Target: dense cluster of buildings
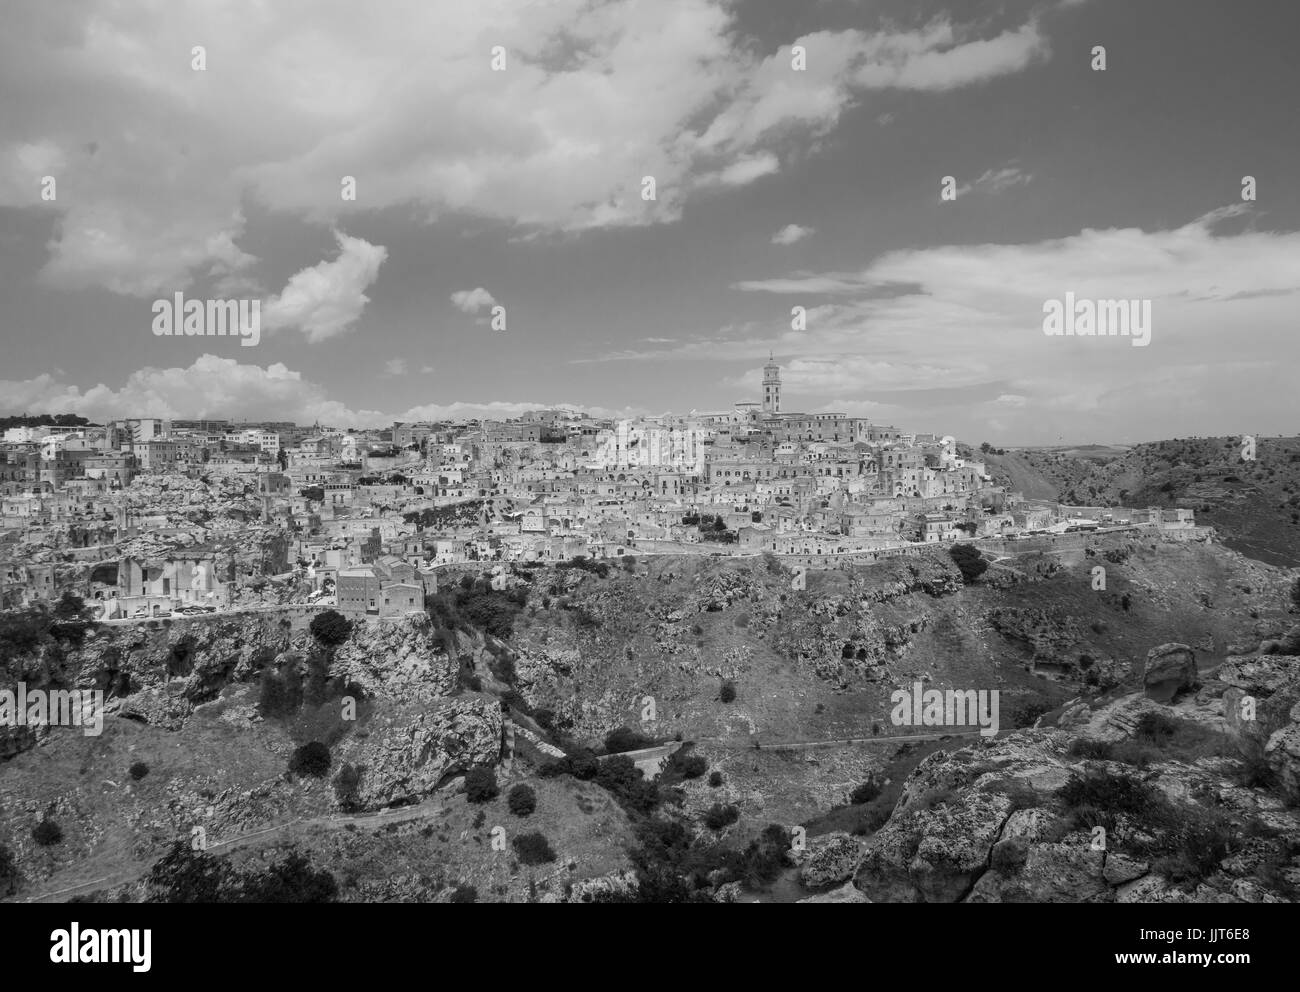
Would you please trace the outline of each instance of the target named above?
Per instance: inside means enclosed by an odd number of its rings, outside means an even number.
[[[1191,511],[1073,507],[1025,499],[995,483],[976,453],[947,437],[910,432],[837,413],[801,413],[782,410],[780,367],[772,360],[764,368],[761,398],[722,410],[611,421],[559,409],[532,411],[514,420],[395,424],[386,430],[346,430],[294,424],[140,418],[95,425],[14,427],[0,441],[0,609],[56,598],[68,589],[92,603],[104,619],[235,608],[269,602],[325,602],[353,615],[391,615],[421,609],[441,566],[470,561],[553,560],[649,553],[835,555],[963,539],[996,538],[1118,526],[1191,527]]]

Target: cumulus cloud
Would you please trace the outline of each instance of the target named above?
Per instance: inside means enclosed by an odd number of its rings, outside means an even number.
[[[618,409],[540,401],[456,402],[416,406],[401,412],[351,409],[341,402],[329,399],[324,388],[278,362],[262,367],[204,353],[186,368],[143,368],[131,374],[118,389],[101,383],[84,390],[47,373],[25,380],[0,380],[0,408],[31,413],[76,413],[99,423],[114,418],[149,416],[186,419],[214,417],[256,420],[283,420],[343,427],[375,428],[402,422],[461,418],[494,419],[514,418],[529,410],[559,408],[596,417],[634,417],[650,412],[639,408]]]
[[[263,367],[205,353],[186,368],[142,368],[131,374],[119,389],[101,383],[85,390],[47,374],[24,380],[0,380],[0,407],[34,413],[74,412],[95,421],[137,416],[195,419],[211,417],[297,421],[373,427],[391,423],[392,418],[373,410],[353,410],[327,397],[325,390],[279,362]]]
[[[398,376],[405,375],[408,370],[406,359],[400,358],[394,358],[385,362],[384,367],[384,374],[391,376]]]
[[[458,291],[451,294],[451,300],[456,307],[466,313],[473,314],[496,304],[495,298],[484,287],[478,287],[474,289]]]
[[[301,331],[309,342],[316,343],[346,332],[357,321],[369,299],[364,292],[376,279],[380,267],[387,256],[387,249],[336,231],[335,236],[340,249],[338,257],[304,269],[292,276],[282,292],[268,301],[263,309],[263,326],[269,330],[295,328]]]
[[[560,409],[597,418],[629,418],[648,415],[649,411],[641,408],[626,407],[621,409],[563,403],[500,401],[483,402],[454,402],[446,404],[429,404],[411,408],[395,418],[404,422],[469,419],[490,419],[501,420],[517,417],[526,412],[545,409]]]
[[[829,132],[847,109],[874,88],[944,91],[1020,70],[1048,53],[1034,19],[989,39],[945,19],[915,30],[821,31],[797,39],[808,51],[807,70],[790,72],[791,45],[763,54],[739,30],[732,0],[509,3],[395,0],[360,12],[352,4],[238,0],[222,5],[145,0],[132,5],[28,4],[9,11],[0,41],[0,95],[0,145],[0,205],[58,212],[59,221],[43,276],[58,287],[100,286],[125,295],[168,294],[211,274],[229,286],[249,287],[254,259],[241,249],[245,201],[321,223],[339,224],[343,213],[400,208],[431,220],[453,211],[531,230],[566,231],[672,222],[695,193],[751,183],[780,169],[785,153]],[[40,203],[38,178],[56,172],[62,192],[56,204]],[[337,334],[342,314],[303,327],[313,341]],[[209,51],[206,72],[190,69],[189,48],[200,40]],[[492,72],[489,51],[498,43],[507,50],[508,71]],[[357,181],[355,201],[342,201],[339,183],[348,175]],[[640,197],[642,175],[658,180],[655,202]],[[24,96],[36,89],[42,94],[39,114]]]
[[[819,293],[833,298],[809,309],[808,331],[751,332],[719,349],[715,340],[695,340],[665,349],[605,358],[693,361],[748,358],[755,366],[740,382],[753,389],[769,348],[786,357],[787,406],[802,397],[851,400],[888,394],[911,418],[940,424],[946,415],[961,423],[985,414],[1028,437],[1079,436],[1079,417],[1086,415],[1098,438],[1178,436],[1190,429],[1223,429],[1196,398],[1211,392],[1244,419],[1280,430],[1293,419],[1279,355],[1293,354],[1294,315],[1300,302],[1300,232],[1227,231],[1227,225],[1247,210],[1234,204],[1170,229],[1148,231],[1135,228],[1085,229],[1071,236],[1024,244],[950,245],[886,253],[857,273],[798,273],[787,278],[743,281],[735,288],[763,293]],[[1152,300],[1151,346],[1135,349],[1125,337],[1047,337],[1042,331],[1045,302],[1063,299],[1068,291],[1078,299]]]
[[[772,244],[785,245],[793,244],[815,233],[813,228],[801,226],[797,224],[791,223],[775,233],[771,239]]]
[[[992,39],[962,38],[962,30],[947,20],[937,20],[921,30],[891,35],[878,35],[867,42],[867,59],[853,77],[858,84],[870,88],[890,88],[937,92],[984,82],[1002,75],[1017,72],[1048,56],[1050,50],[1035,18],[1018,28],[1006,31]]]

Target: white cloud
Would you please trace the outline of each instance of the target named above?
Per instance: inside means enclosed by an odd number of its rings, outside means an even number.
[[[987,170],[972,184],[975,189],[991,193],[998,193],[1014,186],[1027,184],[1033,180],[1032,174],[1026,173],[1014,166],[1009,166],[994,170]]]
[[[404,375],[408,372],[407,361],[402,358],[394,358],[385,362],[384,367],[384,374],[391,376],[399,376]]]
[[[815,233],[813,228],[801,226],[793,223],[787,225],[772,236],[771,240],[772,244],[785,245],[793,244]]]
[[[854,81],[867,88],[893,88],[936,92],[984,82],[996,77],[1020,71],[1049,54],[1049,48],[1036,20],[1032,19],[1019,28],[1007,31],[992,39],[961,40],[961,32],[948,21],[938,20],[920,30],[901,34],[876,36],[869,42],[867,62],[855,72]]]
[[[451,294],[451,300],[456,307],[466,313],[473,314],[478,312],[497,303],[494,297],[484,287],[478,287],[474,289],[458,291]]]
[[[1295,428],[1285,357],[1295,354],[1294,315],[1300,305],[1300,232],[1224,231],[1224,223],[1247,212],[1236,204],[1168,230],[1092,229],[1039,243],[954,245],[890,252],[857,273],[798,273],[788,278],[740,282],[736,288],[772,293],[799,293],[809,310],[808,331],[752,332],[719,348],[716,340],[697,340],[659,351],[605,357],[622,359],[751,360],[755,365],[742,381],[753,388],[769,348],[787,357],[787,405],[816,397],[875,397],[888,390],[898,408],[910,402],[910,420],[968,422],[972,416],[995,417],[1024,438],[1078,437],[1083,422],[1100,438],[1181,436],[1194,429],[1207,434],[1223,428],[1223,411],[1276,431]],[[1128,338],[1047,337],[1042,330],[1044,303],[1068,292],[1080,299],[1150,299],[1154,318],[1149,348],[1133,348]],[[1200,400],[1208,394],[1217,399],[1210,409]]]
[[[344,214],[399,208],[430,219],[455,211],[532,230],[569,231],[675,221],[689,197],[704,189],[747,184],[778,170],[786,152],[828,133],[846,110],[872,88],[943,90],[1018,71],[1047,52],[1034,20],[987,41],[943,20],[916,31],[820,31],[797,39],[810,51],[806,72],[790,71],[790,45],[764,56],[738,28],[732,0],[506,3],[481,0],[393,0],[359,12],[353,5],[237,0],[221,5],[144,0],[131,5],[30,5],[8,12],[0,43],[0,95],[0,153],[0,205],[58,212],[61,219],[43,275],[58,287],[102,286],[125,295],[169,294],[209,274],[247,288],[255,260],[237,247],[244,234],[244,201],[322,223],[341,224]],[[51,205],[37,199],[40,170],[57,171],[61,198]],[[306,333],[315,341],[338,333],[339,321],[325,316]],[[188,51],[198,42],[208,49],[207,71],[192,71]],[[492,72],[489,52],[498,43],[509,53],[507,71]],[[641,176],[656,176],[658,200],[640,199]],[[342,201],[339,182],[347,175],[357,179],[356,201]]]
[[[527,402],[507,401],[467,402],[459,401],[445,404],[429,404],[411,408],[394,418],[403,422],[410,421],[473,419],[491,419],[502,420],[519,416],[527,411],[546,409],[561,409],[598,418],[627,418],[647,415],[649,411],[639,408],[626,407],[621,409],[540,401]]]
[[[346,332],[357,320],[369,299],[364,292],[376,279],[380,267],[387,256],[387,249],[335,231],[340,251],[338,257],[301,270],[291,277],[282,293],[266,302],[263,312],[263,326],[268,330],[295,328],[302,331],[308,342],[316,343]]]
[[[101,383],[84,391],[47,374],[26,380],[0,380],[0,407],[38,413],[73,412],[97,421],[134,416],[181,418],[228,417],[235,410],[245,419],[292,420],[301,423],[319,422],[347,426],[381,426],[391,422],[392,418],[371,410],[354,411],[339,402],[328,399],[325,390],[279,362],[263,367],[204,353],[187,368],[143,368],[131,374],[121,388],[115,389]]]

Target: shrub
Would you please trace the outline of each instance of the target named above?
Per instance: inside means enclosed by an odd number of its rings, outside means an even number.
[[[1077,822],[1081,821],[1094,825],[1100,819],[1110,826],[1116,813],[1139,817],[1152,812],[1157,803],[1149,787],[1135,779],[1099,770],[1083,776],[1075,775],[1059,790],[1060,797]]]
[[[481,803],[489,801],[498,795],[499,791],[493,768],[487,765],[475,765],[468,770],[465,777],[465,788],[468,801],[475,803]]]
[[[155,903],[210,903],[230,901],[229,895],[234,879],[232,870],[226,862],[204,852],[194,851],[186,841],[176,841],[167,854],[155,863],[146,877],[148,892],[145,901]]]
[[[586,781],[595,778],[599,769],[599,763],[596,759],[595,755],[587,751],[582,751],[571,756],[571,774],[579,780]]]
[[[558,777],[565,774],[572,774],[572,768],[571,761],[565,757],[561,759],[549,759],[543,762],[538,768],[539,777],[548,779]]]
[[[607,733],[604,743],[606,752],[611,754],[637,750],[652,746],[653,740],[625,726],[621,726]]]
[[[556,861],[556,856],[547,839],[542,833],[535,831],[518,835],[511,841],[520,862],[526,865],[534,865]]]
[[[1086,759],[1103,760],[1110,760],[1113,752],[1113,745],[1108,742],[1083,738],[1076,738],[1070,745],[1069,754],[1074,757]]]
[[[1027,698],[1016,703],[1009,714],[1010,722],[1014,728],[1021,728],[1032,727],[1039,717],[1053,709],[1051,701],[1041,696],[1032,695]]]
[[[890,818],[891,812],[888,807],[878,803],[872,803],[865,808],[851,832],[853,835],[863,836],[871,834],[882,827]]]
[[[453,891],[451,896],[448,902],[455,903],[475,903],[477,899],[477,891],[475,886],[471,885],[457,885]]]
[[[312,741],[298,748],[293,752],[289,764],[289,771],[295,774],[321,777],[325,775],[331,765],[331,757],[329,749],[326,745],[318,741]]]
[[[230,901],[261,903],[317,903],[332,902],[337,895],[338,887],[333,875],[326,871],[315,871],[306,856],[297,851],[290,851],[284,859],[271,865],[263,871],[244,874],[240,876],[238,893]]]
[[[1166,743],[1175,736],[1178,728],[1178,722],[1158,711],[1149,711],[1142,714],[1136,724],[1136,736],[1146,740],[1158,746]]]
[[[683,776],[688,779],[694,779],[703,776],[708,769],[708,762],[702,755],[690,754],[678,763]]]
[[[966,584],[971,584],[988,569],[988,564],[976,547],[963,543],[952,546],[949,552],[952,559],[959,569]]]
[[[869,779],[856,787],[852,792],[850,796],[851,804],[858,805],[870,802],[878,796],[881,792],[881,786],[873,779]]]
[[[710,773],[708,781],[709,786],[715,788],[722,786],[724,782],[724,777],[720,771],[714,771]]]
[[[146,763],[138,761],[130,766],[128,773],[133,780],[138,782],[146,776],[149,772],[149,767]]]
[[[730,703],[734,701],[736,697],[736,690],[735,686],[732,682],[728,681],[722,684],[719,695],[721,702],[726,703]]]
[[[520,817],[525,817],[533,813],[536,808],[536,794],[532,788],[522,783],[513,787],[508,794],[507,801],[508,807],[513,814]]]
[[[705,816],[705,824],[711,830],[717,831],[737,822],[740,816],[738,808],[732,804],[715,804],[710,807]]]
[[[52,819],[45,817],[32,829],[31,835],[37,846],[46,847],[60,843],[63,838],[63,832],[60,826]]]
[[[337,646],[347,640],[350,635],[352,628],[351,622],[339,612],[333,609],[324,611],[313,618],[310,624],[310,630],[313,636],[321,643],[327,646]]]
[[[91,611],[85,604],[83,599],[69,590],[65,590],[54,605],[52,612],[54,619],[62,621],[83,621],[89,618]]]

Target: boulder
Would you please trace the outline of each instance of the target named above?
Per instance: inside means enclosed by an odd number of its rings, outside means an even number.
[[[1193,650],[1186,644],[1170,642],[1151,649],[1147,655],[1143,681],[1146,697],[1158,703],[1170,704],[1180,692],[1192,689],[1196,684],[1198,671]]]
[[[811,854],[800,870],[800,877],[805,886],[816,889],[836,884],[851,879],[865,856],[863,845],[849,834],[837,833],[827,838],[818,838],[820,845]]]

